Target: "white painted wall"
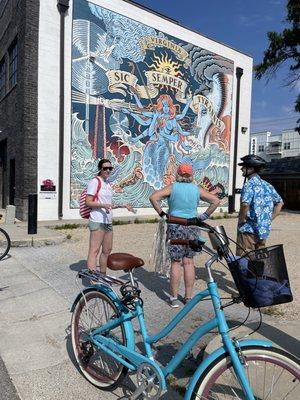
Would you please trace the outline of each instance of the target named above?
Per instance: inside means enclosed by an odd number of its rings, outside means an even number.
[[[56,7],[56,0],[40,1],[39,77],[39,135],[38,158],[38,172],[39,182],[46,178],[51,178],[58,183],[58,136],[59,76],[59,31],[60,27],[58,11]],[[187,29],[140,8],[120,0],[93,0],[93,3],[117,12],[142,23],[149,25],[168,34],[213,52],[234,61],[234,66],[243,68],[243,75],[241,79],[240,106],[239,122],[241,127],[248,127],[246,134],[239,132],[238,153],[238,159],[248,153],[252,80],[252,58],[233,49]],[[75,219],[79,217],[78,210],[69,208],[70,177],[71,103],[71,49],[72,27],[72,9],[73,1],[71,0],[69,11],[65,19],[65,113],[64,174],[63,213],[63,219]],[[39,209],[38,220],[44,220],[57,219],[58,211],[57,199],[39,199]],[[231,147],[230,158],[231,162],[229,188],[231,188],[233,165],[233,146],[235,126],[236,78],[234,71],[233,84],[233,98]],[[138,215],[155,215],[154,211],[150,209],[138,209]],[[238,166],[237,171],[237,187],[241,187],[242,179]],[[129,215],[127,211],[116,209],[115,216]]]
[[[300,154],[300,137],[299,133],[294,130],[284,130],[282,133],[282,157],[290,157],[299,156]],[[290,149],[285,149],[285,143],[290,143]]]
[[[56,0],[40,1],[39,35],[38,78],[38,186],[37,190],[38,196],[38,220],[43,220],[58,219],[58,195],[53,199],[42,199],[40,193],[40,188],[41,182],[45,179],[52,179],[58,190],[58,167],[59,111],[59,38],[60,16],[56,6]]]

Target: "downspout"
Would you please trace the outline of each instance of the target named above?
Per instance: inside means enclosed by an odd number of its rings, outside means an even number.
[[[63,174],[64,170],[64,77],[64,73],[65,61],[64,63],[65,54],[64,50],[65,46],[65,17],[66,13],[69,8],[69,0],[57,0],[57,7],[60,14],[60,58],[59,65],[60,69],[59,84],[59,162],[58,195],[58,218],[62,220],[63,214],[63,184],[64,178]]]
[[[237,159],[238,147],[239,125],[239,119],[240,97],[240,84],[241,78],[243,74],[243,69],[237,66],[236,71],[237,84],[236,95],[236,108],[235,123],[234,146],[233,168],[232,187],[232,194],[228,199],[228,212],[231,213],[235,212],[235,205],[236,183],[236,179]]]

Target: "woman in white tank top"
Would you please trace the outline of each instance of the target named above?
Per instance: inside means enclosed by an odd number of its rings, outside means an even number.
[[[113,238],[112,215],[112,209],[123,207],[129,211],[133,211],[131,204],[126,204],[121,206],[112,204],[112,198],[113,192],[108,179],[113,169],[111,162],[107,159],[101,159],[98,164],[98,168],[99,172],[97,177],[93,178],[89,183],[87,189],[86,202],[86,206],[91,209],[89,220],[90,237],[87,264],[87,268],[92,272],[96,272],[97,258],[100,252],[99,258],[100,272],[104,274],[106,273],[107,263],[107,259],[112,250]]]

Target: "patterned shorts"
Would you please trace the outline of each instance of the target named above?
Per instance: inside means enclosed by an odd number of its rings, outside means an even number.
[[[200,233],[200,229],[196,227],[184,226],[173,224],[169,224],[167,231],[167,240],[174,239],[197,239]],[[194,257],[197,253],[188,246],[182,245],[169,245],[169,248],[168,248],[171,261],[178,261],[185,257],[190,258]]]

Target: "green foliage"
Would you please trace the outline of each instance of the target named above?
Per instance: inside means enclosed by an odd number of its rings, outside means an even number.
[[[56,230],[70,230],[79,228],[83,226],[84,225],[79,224],[75,224],[75,223],[73,224],[68,224],[58,225],[53,228]]]
[[[282,31],[281,33],[273,32],[268,32],[267,34],[269,42],[269,47],[264,53],[264,57],[262,62],[254,67],[256,79],[260,79],[264,76],[266,76],[268,80],[275,75],[279,67],[284,63],[289,63],[289,68],[290,72],[287,84],[289,86],[294,86],[299,79],[300,57],[299,47],[300,43],[300,4],[299,0],[288,0],[287,5],[287,14],[286,21],[290,26]],[[295,103],[295,111],[300,113],[300,94]],[[300,135],[300,117],[297,121],[298,126],[296,128]]]
[[[113,220],[113,225],[126,225],[131,223],[130,221],[126,220]]]

